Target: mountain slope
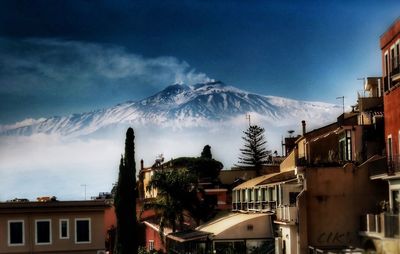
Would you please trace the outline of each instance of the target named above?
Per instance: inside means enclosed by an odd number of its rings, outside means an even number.
[[[140,101],[122,103],[110,108],[85,113],[59,117],[59,116],[36,120],[25,120],[12,126],[0,126],[0,135],[30,135],[35,133],[56,134],[67,136],[77,136],[88,135],[108,126],[123,124],[138,125],[149,125],[163,127],[173,126],[196,127],[206,126],[213,123],[222,123],[249,113],[255,113],[274,124],[298,121],[298,119],[314,119],[314,121],[326,121],[336,116],[340,111],[340,107],[328,103],[299,101],[280,97],[260,95],[243,91],[234,87],[225,85],[221,82],[211,82],[192,86],[180,85],[176,84],[168,87],[156,94]]]

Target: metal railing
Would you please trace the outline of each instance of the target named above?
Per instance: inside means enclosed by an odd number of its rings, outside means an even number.
[[[280,206],[276,208],[276,220],[279,221],[289,223],[297,223],[297,207],[293,206]]]
[[[364,216],[362,224],[362,230],[368,234],[377,234],[382,237],[389,238],[396,238],[400,237],[399,227],[400,225],[399,214],[385,212],[380,214],[368,214]]]

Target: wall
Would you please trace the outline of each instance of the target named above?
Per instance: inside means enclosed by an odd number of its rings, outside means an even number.
[[[148,250],[149,246],[149,240],[153,240],[154,242],[154,249],[157,250],[161,250],[164,252],[166,251],[164,246],[162,242],[158,231],[153,228],[147,224],[146,225],[145,231],[146,239],[146,247]]]
[[[297,148],[295,148],[285,159],[280,165],[280,172],[283,172],[293,170],[296,166],[296,158],[298,157]]]
[[[400,38],[400,33],[399,35],[400,29],[400,19],[397,19],[389,29],[381,36],[380,41],[380,46],[382,50],[388,49],[394,40]]]
[[[369,178],[368,169],[369,164],[366,163],[359,167],[356,167],[352,164],[348,164],[343,167],[321,168],[306,168],[307,190],[307,211],[308,245],[320,247],[329,247],[349,245],[356,246],[360,246],[358,233],[360,229],[360,217],[369,211],[374,211],[377,207],[378,202],[387,198],[387,190],[386,183],[382,181],[371,181]]]
[[[96,253],[97,250],[104,250],[105,246],[104,227],[104,213],[101,211],[91,211],[89,212],[65,212],[25,213],[3,214],[0,215],[0,231],[3,231],[0,236],[2,237],[0,240],[0,253],[26,253],[48,251],[60,251],[67,253],[70,251],[77,251],[78,254],[80,250],[89,253]],[[25,220],[25,245],[16,247],[8,247],[8,232],[7,220]],[[35,245],[35,219],[51,219],[52,243],[49,245]],[[91,243],[85,244],[75,244],[75,218],[91,218]],[[59,219],[69,219],[69,239],[60,239],[59,234]]]
[[[109,228],[113,225],[115,228],[117,225],[115,211],[115,210],[114,206],[109,206],[111,207],[106,208],[104,212],[104,232],[105,236],[107,236],[107,232]]]
[[[400,155],[398,139],[398,133],[400,130],[400,88],[398,87],[384,95],[384,110],[385,132],[385,138],[387,142],[388,135],[392,134],[393,151],[393,155]]]
[[[282,240],[286,241],[285,242],[285,252],[282,253],[289,254],[296,254],[297,252],[297,227],[295,226],[284,225],[280,225],[280,227],[282,235]]]

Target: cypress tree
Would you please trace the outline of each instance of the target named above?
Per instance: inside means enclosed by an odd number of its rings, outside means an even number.
[[[244,135],[242,138],[244,141],[244,148],[240,149],[241,155],[239,158],[239,164],[246,166],[253,166],[256,171],[256,175],[260,175],[260,171],[263,165],[271,161],[269,160],[271,152],[266,149],[266,145],[267,141],[265,139],[264,132],[265,132],[264,128],[260,127],[256,125],[250,125],[246,131],[243,131]]]
[[[115,249],[115,254],[127,254],[136,253],[138,245],[137,240],[137,235],[136,200],[135,190],[136,188],[136,179],[134,141],[134,132],[132,128],[128,128],[126,135],[125,146],[125,155],[121,157],[119,169],[119,175],[114,203],[117,220],[117,233]]]

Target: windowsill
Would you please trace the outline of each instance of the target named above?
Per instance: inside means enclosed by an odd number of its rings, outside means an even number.
[[[45,242],[47,243],[36,243],[34,244],[40,246],[45,245],[50,245],[53,243],[49,242]]]
[[[25,244],[23,243],[19,244],[8,244],[8,247],[18,247],[25,246]]]
[[[91,244],[91,241],[87,241],[89,242],[75,242],[75,244]]]

